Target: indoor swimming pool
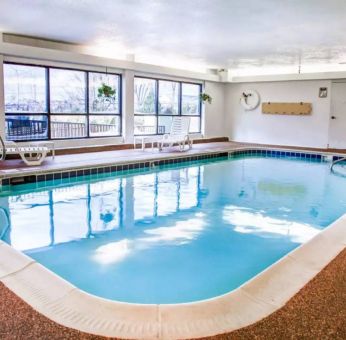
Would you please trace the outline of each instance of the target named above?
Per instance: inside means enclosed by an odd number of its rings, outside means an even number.
[[[268,267],[298,246],[306,242],[346,212],[346,178],[331,173],[329,164],[320,158],[274,157],[240,155],[235,157],[199,161],[111,174],[101,177],[89,176],[72,182],[64,180],[57,185],[53,181],[37,184],[16,185],[0,194],[0,233],[2,240],[24,253],[82,290],[103,298],[125,302],[147,304],[166,304],[191,302],[212,298],[232,291]]]

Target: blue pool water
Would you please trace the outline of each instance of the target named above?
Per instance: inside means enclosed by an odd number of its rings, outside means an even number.
[[[81,289],[101,297],[127,302],[144,303],[179,303],[211,298],[235,289],[292,250],[312,237],[346,212],[346,178],[331,174],[328,163],[281,158],[239,157],[234,159],[198,162],[155,170],[143,170],[124,175],[112,175],[99,179],[91,178],[82,182],[37,188],[33,185],[17,186],[9,193],[0,193],[0,236],[15,248],[22,251]]]

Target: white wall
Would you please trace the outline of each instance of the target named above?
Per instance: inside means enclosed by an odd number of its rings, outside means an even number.
[[[225,84],[225,120],[226,134],[232,140],[242,142],[295,146],[318,147],[326,148],[328,144],[328,135],[331,100],[331,81],[327,80],[314,81],[296,81],[274,82]],[[262,114],[260,104],[254,111],[245,111],[239,102],[242,91],[252,89],[258,91],[262,102],[311,102],[313,107],[312,115],[306,116],[272,115],[266,114]],[[319,87],[328,87],[328,98],[318,98]]]
[[[206,103],[204,105],[204,113],[202,128],[203,133],[205,138],[220,137],[227,136],[225,128],[225,107],[224,105],[225,101],[224,94],[225,84],[221,83],[211,82],[205,82],[204,91],[212,97],[212,104]],[[204,129],[203,127],[204,123]]]
[[[127,143],[133,143],[134,129],[134,72],[130,70],[126,70],[123,75],[123,83],[122,90],[123,88],[122,94],[123,108],[122,113],[123,111],[123,124],[122,129],[126,144]]]
[[[70,66],[81,64],[86,65],[113,68],[131,70],[135,72],[142,72],[154,74],[165,74],[171,77],[178,77],[186,79],[197,79],[201,81],[207,80],[212,81],[219,81],[219,77],[217,74],[196,72],[185,70],[140,63],[135,62],[131,60],[121,60],[99,57],[85,53],[82,51],[76,52],[56,49],[52,49],[50,43],[46,49],[42,45],[39,47],[31,46],[27,46],[19,44],[8,43],[2,42],[0,36],[0,54],[10,58],[14,57],[25,58],[33,60],[38,59],[45,60],[48,62],[62,62],[70,64]]]

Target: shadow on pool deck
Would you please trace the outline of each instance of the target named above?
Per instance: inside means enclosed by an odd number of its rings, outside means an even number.
[[[226,334],[216,336],[204,339],[224,340],[229,339],[346,339],[346,248],[321,272],[311,281],[281,309],[261,321],[242,329]],[[71,329],[66,328],[48,319],[34,310],[4,286],[0,282],[0,339],[4,340],[11,339],[106,339],[102,337],[87,334]]]

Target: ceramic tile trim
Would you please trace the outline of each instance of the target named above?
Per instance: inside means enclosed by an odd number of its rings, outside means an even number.
[[[161,305],[146,305],[117,302],[97,297],[84,292],[61,278],[25,255],[0,241],[0,258],[5,260],[5,270],[2,270],[0,280],[10,289],[40,313],[62,325],[93,334],[128,339],[176,339],[204,337],[232,331],[259,321],[281,307],[332,260],[346,247],[346,214],[308,241],[294,250],[238,288],[226,294],[210,299],[192,303]]]
[[[323,153],[310,151],[286,149],[279,149],[264,147],[227,147],[216,150],[205,150],[191,154],[186,154],[182,156],[175,154],[172,155],[168,154],[149,159],[123,161],[94,165],[83,167],[78,166],[74,167],[63,167],[58,170],[43,170],[39,168],[32,169],[32,171],[28,170],[25,174],[13,170],[7,174],[0,174],[0,186],[5,187],[19,184],[36,183],[53,180],[57,181],[68,178],[69,180],[76,181],[81,177],[91,175],[97,175],[110,174],[115,172],[122,173],[126,171],[138,169],[148,169],[153,166],[158,166],[170,164],[182,163],[220,157],[225,157],[236,158],[239,156],[260,156],[282,158],[288,158],[287,157],[312,161],[323,161],[329,156],[334,160],[344,158],[344,156],[337,154]]]
[[[91,167],[64,168],[59,171],[43,171],[39,169],[35,170],[33,173],[26,175],[15,173],[0,176],[0,179],[2,186],[8,186],[22,184],[42,182],[52,180],[58,180],[76,178],[84,176],[109,174],[117,172],[118,173],[123,173],[132,170],[149,169],[153,167],[165,165],[192,162],[202,160],[206,160],[214,158],[225,157],[229,155],[228,151],[215,151],[213,152],[205,152],[183,157],[171,157],[159,158],[148,160],[142,160],[122,162],[108,164]]]

